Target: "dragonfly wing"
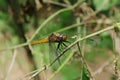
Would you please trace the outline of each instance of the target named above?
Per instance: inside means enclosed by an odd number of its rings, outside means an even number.
[[[59,42],[56,49],[56,57],[58,57],[59,53],[58,55],[58,51],[60,48],[61,43]],[[61,64],[60,60],[60,56],[58,59],[58,63]]]
[[[68,48],[68,45],[63,42],[59,44],[61,45],[59,46],[58,44],[59,48],[58,46],[58,51],[62,52],[67,46]],[[64,54],[58,54],[62,56],[58,57],[63,61],[65,60],[67,56]]]
[[[49,53],[51,66],[53,64],[58,60],[59,65],[60,64],[60,60],[59,57],[56,61],[55,58],[58,56],[58,52],[59,53],[57,48],[59,48],[55,46],[57,45],[53,42],[49,42]],[[54,62],[52,62],[53,60]],[[54,61],[54,60],[55,60],[55,61]]]
[[[57,56],[61,55],[59,53],[68,46],[68,45],[62,42],[60,42],[56,45],[54,42],[50,42],[49,45],[50,49],[49,47],[50,51],[50,61],[54,61],[50,63],[52,64],[51,65],[55,63],[57,60],[60,65],[61,63],[61,59],[63,55],[59,57]],[[65,58],[64,57],[64,59],[65,59]]]

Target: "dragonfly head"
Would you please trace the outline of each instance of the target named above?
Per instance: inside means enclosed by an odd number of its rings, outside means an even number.
[[[58,37],[58,42],[62,42],[66,41],[67,37],[65,34],[60,34]]]

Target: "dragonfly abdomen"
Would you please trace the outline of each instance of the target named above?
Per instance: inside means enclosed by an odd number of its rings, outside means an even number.
[[[42,40],[35,41],[31,43],[32,45],[37,44],[39,44],[49,42],[48,38],[44,38],[46,39],[40,39]]]

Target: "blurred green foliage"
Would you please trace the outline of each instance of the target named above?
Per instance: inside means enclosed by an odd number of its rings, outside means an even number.
[[[118,4],[119,1],[117,0],[105,0],[107,1],[103,0],[93,0],[94,5],[96,10],[98,10],[102,7],[104,6],[101,5],[105,5],[104,8],[101,10],[109,10],[111,6],[111,5],[115,5]]]
[[[50,33],[55,32],[61,29],[66,28],[66,26],[69,26],[73,24],[76,24],[76,18],[81,16],[86,17],[86,16],[81,13],[85,12],[80,9],[78,12],[81,11],[79,14],[79,16],[74,15],[74,11],[66,11],[62,13],[56,17],[44,26],[35,37],[33,41],[35,40],[42,39],[48,36]],[[4,37],[5,34],[8,34],[9,38],[8,41],[11,45],[9,46],[7,47],[11,47],[12,44],[13,45],[18,45],[16,44],[20,43],[20,38],[22,38],[17,35],[16,29],[15,27],[17,26],[13,18],[13,13],[11,12],[10,14],[9,8],[7,9],[8,6],[5,0],[0,0],[0,10],[1,8],[0,15],[0,35],[1,33]],[[96,41],[98,42],[98,44],[94,46],[91,44],[89,44],[90,47],[90,50],[85,49],[85,60],[87,60],[89,62],[94,63],[95,59],[99,56],[103,58],[108,58],[108,53],[107,55],[106,50],[110,50],[113,51],[114,45],[113,47],[113,42],[109,33],[106,32],[98,35],[100,41]],[[68,64],[61,70],[60,74],[61,80],[72,80],[78,77],[82,77],[82,80],[90,80],[90,77],[86,74],[87,72],[85,65],[83,63],[82,66],[82,70],[80,70],[81,68],[77,65],[75,64],[79,64],[81,65],[81,63],[78,62],[74,63]],[[52,54],[50,54],[49,49],[49,44],[45,43],[44,44],[40,44],[33,46],[33,50],[32,52],[38,68],[44,65],[49,63],[49,56],[50,58]],[[34,32],[38,29],[37,28],[47,19],[43,16],[47,16],[46,15],[42,16],[42,17],[38,16],[38,22],[37,20],[38,25],[36,28],[34,21],[36,19],[35,16],[26,15],[28,16],[26,16],[29,20],[29,21],[23,23],[23,28],[25,32],[25,34],[23,35],[29,34],[33,35],[34,34],[30,32],[33,30]],[[95,10],[99,10],[102,7],[102,8],[100,12],[104,11],[108,11],[107,12],[108,15],[110,12],[110,8],[119,4],[119,0],[89,0],[90,1],[94,3],[92,6],[94,6]],[[70,37],[71,37],[78,33],[78,31],[77,33],[78,28],[73,28],[66,31],[61,32],[59,33],[63,33],[67,34],[68,38],[68,39],[71,43],[74,42],[75,39],[71,39]],[[83,33],[84,32],[83,27],[88,26],[86,30],[90,30],[85,33],[94,32],[93,27],[90,26],[91,25],[93,26],[93,23],[89,24],[88,25],[87,20],[83,22],[87,22],[85,24],[81,24],[81,33]],[[66,57],[67,59],[67,55],[68,55],[74,51],[74,49],[72,49],[67,52],[66,51],[65,58],[63,54],[63,60],[62,60],[63,62]],[[18,0],[19,4],[20,7],[21,3],[23,5],[25,5],[27,0]],[[48,13],[54,13],[55,10],[58,11],[54,6],[52,6],[52,10],[49,12]],[[22,59],[22,58],[18,60],[20,63],[24,65],[25,63]],[[77,0],[70,0],[71,4],[73,4],[77,2]],[[100,16],[98,12],[96,20],[97,19],[101,18]],[[58,0],[52,0],[58,2],[62,2],[64,1]],[[47,13],[47,10],[45,7],[46,12],[42,13]],[[43,14],[39,12],[38,10],[38,14]],[[102,13],[104,14],[100,13],[105,16],[106,14]],[[1,45],[0,43],[0,46],[4,46],[5,45]],[[87,2],[88,0],[83,0]],[[82,22],[82,19],[79,21]],[[104,17],[109,19],[108,17]],[[99,30],[101,29],[103,28],[99,28]],[[17,28],[20,29],[21,27]],[[84,13],[87,14],[87,13],[88,12]],[[22,14],[21,18],[23,16]],[[90,20],[92,18],[91,16]],[[102,6],[101,5],[105,4]],[[88,45],[88,44],[84,44],[87,45]],[[16,7],[15,5],[14,7]],[[90,5],[89,7],[91,7]],[[6,37],[5,39],[7,39]],[[9,41],[10,39],[10,43]],[[58,64],[57,66],[59,66]],[[90,15],[90,12],[89,13]],[[94,21],[94,18],[93,19]],[[105,26],[106,28],[106,25]],[[22,53],[21,54],[22,56]]]

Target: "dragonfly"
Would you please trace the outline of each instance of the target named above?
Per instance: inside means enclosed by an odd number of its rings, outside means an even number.
[[[32,45],[44,43],[49,43],[50,48],[52,45],[50,44],[54,43],[58,43],[55,51],[56,57],[58,57],[58,50],[61,50],[60,47],[63,46],[67,47],[68,46],[64,43],[66,42],[70,43],[71,42],[67,41],[67,35],[66,34],[62,34],[55,32],[51,34],[46,38],[35,41],[31,43]],[[61,64],[60,61],[59,57],[58,60],[59,64]],[[52,53],[51,55],[53,55]],[[52,52],[53,52],[53,51],[52,50]]]

